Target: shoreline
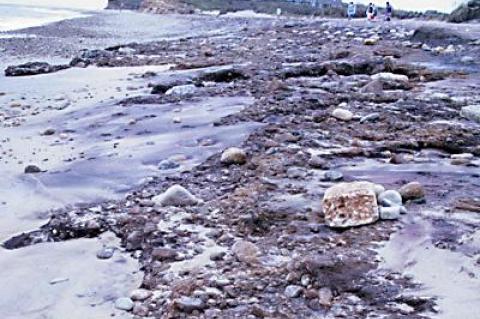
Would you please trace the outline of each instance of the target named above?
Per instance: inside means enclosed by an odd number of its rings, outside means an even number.
[[[475,167],[479,166],[478,125],[459,115],[462,107],[479,102],[472,93],[480,86],[479,66],[475,61],[463,62],[462,57],[478,53],[478,46],[463,37],[453,53],[422,49],[422,45],[408,45],[414,30],[432,23],[399,22],[387,25],[369,25],[338,20],[311,20],[288,18],[277,21],[176,15],[155,16],[128,12],[114,12],[27,29],[44,38],[12,41],[14,49],[28,43],[31,51],[24,61],[43,57],[55,61],[72,59],[83,48],[90,49],[83,62],[93,66],[23,79],[31,82],[32,90],[16,94],[22,79],[7,79],[12,86],[4,92],[15,118],[27,120],[3,131],[12,133],[10,165],[19,173],[26,162],[19,159],[18,144],[40,144],[34,164],[44,156],[51,159],[40,174],[31,178],[46,187],[59,174],[73,174],[63,180],[65,187],[94,174],[77,188],[85,191],[90,183],[139,167],[162,171],[129,192],[122,198],[49,211],[46,225],[8,241],[9,249],[34,249],[38,245],[71,242],[113,231],[121,242],[113,245],[120,256],[133,256],[144,272],[140,293],[116,297],[129,299],[127,310],[140,317],[171,316],[267,317],[306,318],[316,315],[360,317],[370,314],[410,318],[441,318],[442,313],[435,315],[435,296],[421,291],[414,280],[416,274],[431,286],[439,284],[420,268],[393,259],[396,243],[387,239],[401,227],[400,240],[406,240],[421,224],[422,249],[437,251],[436,260],[462,254],[473,277],[457,276],[458,300],[464,302],[479,270],[469,268],[476,242],[478,218],[464,219],[452,202],[475,197]],[[409,181],[420,181],[427,195],[425,200],[405,202],[409,217],[338,231],[328,227],[320,205],[325,191],[340,181],[368,180],[396,190]],[[201,200],[195,204],[175,207],[157,205],[156,196],[178,183]],[[232,166],[221,161],[221,151],[230,146],[238,146],[247,153],[246,161]],[[374,75],[382,72],[405,73],[408,81],[384,80],[381,87],[370,87]],[[427,265],[413,239],[401,255]],[[349,121],[331,116],[337,107],[347,108],[353,115]],[[446,72],[432,67],[418,68],[417,61],[429,61],[434,66],[450,65]],[[452,155],[469,153],[468,163],[452,164]],[[363,43],[366,31],[370,37],[381,36],[371,47]],[[445,293],[447,307],[452,296],[439,285],[430,290]],[[42,90],[48,79],[57,78],[61,83]],[[42,51],[45,38],[60,40]],[[102,77],[102,71],[122,73],[114,78]],[[466,62],[470,68],[469,74],[456,73]],[[387,246],[381,256],[374,250],[381,242]],[[154,65],[174,66],[169,70],[153,70]],[[116,184],[132,188],[132,178]],[[117,30],[126,22],[136,30]],[[438,271],[449,271],[457,266],[450,263]],[[379,269],[382,264],[393,265],[399,269]],[[141,65],[134,73],[123,67]],[[73,88],[65,89],[69,73]],[[16,140],[15,132],[21,132],[25,138]],[[57,159],[60,149],[68,155]],[[461,31],[462,26],[442,29]],[[55,168],[56,161],[69,163]],[[70,31],[81,29],[80,37]],[[163,94],[176,87],[177,93]],[[435,207],[436,215],[427,212]],[[12,47],[0,54],[8,55]]]

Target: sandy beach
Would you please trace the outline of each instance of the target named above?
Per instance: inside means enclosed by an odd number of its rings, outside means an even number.
[[[0,281],[0,314],[4,318],[308,318],[476,318],[480,270],[480,204],[478,197],[480,170],[480,124],[478,118],[480,67],[478,62],[480,25],[406,20],[389,23],[296,17],[264,17],[193,15],[157,15],[125,11],[90,11],[87,16],[30,28],[0,33],[0,68],[14,70],[0,75],[0,173],[4,179],[0,192],[0,266],[7,274]],[[376,219],[349,226],[332,226],[325,196],[339,183],[370,182],[366,195],[375,197]],[[46,62],[47,72],[36,72],[28,62]],[[15,76],[26,70],[31,75]]]

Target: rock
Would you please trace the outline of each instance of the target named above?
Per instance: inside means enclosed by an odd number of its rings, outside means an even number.
[[[373,122],[374,122],[380,118],[380,114],[378,113],[372,113],[365,116],[360,119],[360,123]]]
[[[165,95],[171,95],[184,96],[196,94],[197,88],[195,85],[191,84],[185,84],[187,85],[182,85],[173,87],[165,92]]]
[[[320,289],[318,295],[320,305],[327,307],[331,305],[333,300],[333,293],[331,289],[327,287],[324,287]]]
[[[147,299],[152,296],[152,292],[150,290],[144,289],[136,289],[131,292],[130,297],[133,301],[143,301]]]
[[[242,70],[237,67],[233,66],[226,66],[228,67],[223,67],[219,69],[210,71],[205,71],[197,77],[196,81],[217,82],[231,82],[235,80],[248,79],[248,77]]]
[[[118,298],[115,302],[115,307],[120,310],[129,311],[133,309],[134,305],[133,301],[130,298],[124,297],[120,298]]]
[[[465,56],[463,57],[462,57],[460,61],[461,61],[461,63],[467,64],[471,64],[475,62],[475,59],[473,57],[469,56]]]
[[[32,62],[14,66],[9,66],[5,71],[5,76],[26,76],[42,74],[57,72],[57,71],[69,68],[69,65],[51,65],[45,62]]]
[[[324,181],[339,181],[343,179],[343,173],[339,171],[331,170],[326,172],[325,171],[323,178]]]
[[[332,116],[337,119],[340,120],[344,121],[348,121],[352,120],[353,116],[353,113],[348,110],[340,108],[336,108],[332,113]]]
[[[435,46],[439,45],[454,44],[458,44],[468,41],[463,36],[452,28],[448,28],[440,26],[428,25],[422,25],[415,30],[411,40],[415,42],[420,42]]]
[[[318,169],[323,169],[328,167],[328,162],[324,159],[316,155],[314,155],[309,159],[308,163],[310,167]]]
[[[221,163],[225,164],[226,165],[230,165],[234,164],[241,165],[245,164],[247,160],[247,155],[245,151],[239,148],[233,147],[227,149],[222,153],[221,158]]]
[[[46,129],[42,134],[41,132],[41,135],[46,136],[50,136],[55,134],[56,133],[55,129],[51,128],[48,128],[50,129]]]
[[[178,253],[173,249],[162,247],[157,247],[153,249],[152,253],[152,257],[154,260],[165,261],[173,261],[177,257]]]
[[[187,313],[190,313],[196,310],[203,310],[206,306],[203,300],[199,298],[186,297],[184,296],[174,301],[175,306],[180,310]]]
[[[163,160],[158,164],[158,169],[163,170],[168,170],[175,169],[179,167],[180,167],[180,163],[179,165],[177,162],[167,159]]]
[[[388,190],[386,191],[381,193],[378,197],[378,203],[383,206],[388,207],[390,207],[401,206],[403,202],[400,193],[394,190]]]
[[[404,209],[403,206],[393,206],[391,207],[380,207],[379,211],[380,213],[380,219],[385,220],[394,220],[399,219],[403,209]]]
[[[480,123],[480,105],[471,105],[463,107],[462,107],[460,115],[470,120]]]
[[[371,76],[372,80],[376,81],[393,82],[408,82],[409,80],[408,76],[404,75],[391,73],[387,72],[381,72],[383,73],[378,73]]]
[[[370,93],[379,94],[383,93],[384,89],[382,81],[376,80],[374,80],[368,83],[360,89],[360,93]]]
[[[451,155],[451,159],[461,159],[472,160],[474,157],[474,155],[470,153],[462,153],[460,154],[453,154]]]
[[[165,192],[152,198],[152,200],[156,205],[163,206],[179,206],[179,207],[196,205],[201,201],[193,195],[186,189],[179,185],[174,185]]]
[[[367,46],[376,45],[378,42],[378,38],[368,38],[363,41],[364,45],[369,45]]]
[[[449,101],[451,100],[450,96],[448,94],[439,92],[435,92],[431,94],[430,93],[429,99],[432,100]]]
[[[38,166],[34,165],[29,165],[25,167],[24,172],[26,174],[30,174],[41,173],[42,171]]]
[[[139,303],[135,303],[134,307],[132,311],[133,314],[140,317],[147,317],[149,312],[149,311],[148,307],[144,305]]]
[[[127,237],[127,242],[126,247],[127,251],[131,251],[133,250],[140,249],[141,248],[144,237],[143,233],[140,231],[139,231],[135,230],[137,231],[132,231]]]
[[[308,174],[306,170],[300,167],[289,167],[287,171],[287,177],[293,179],[302,179],[306,177],[307,177]]]
[[[96,253],[96,257],[99,259],[109,259],[112,257],[113,257],[115,249],[112,247],[104,247]]]
[[[172,76],[165,78],[163,78],[159,81],[155,82],[152,86],[152,94],[164,94],[169,90],[175,87],[177,87],[185,85],[192,84],[192,80],[189,76],[175,75],[177,76]]]
[[[259,248],[254,244],[250,242],[243,240],[238,240],[232,247],[232,251],[235,256],[239,261],[244,262],[249,264],[253,264],[258,262],[258,257],[259,257],[261,253]]]
[[[423,186],[418,182],[412,182],[403,186],[399,189],[399,193],[400,193],[404,201],[419,199],[424,198],[425,196],[425,192]]]
[[[323,201],[323,209],[326,223],[329,227],[340,228],[344,228],[369,224],[379,220],[379,213],[375,189],[375,184],[367,182],[354,182],[352,183],[341,183],[331,187],[325,193]]]
[[[449,162],[453,165],[469,165],[474,158],[474,155],[470,153],[464,153],[460,154],[452,154],[451,157],[451,162]]]
[[[286,287],[284,293],[287,297],[292,298],[298,298],[301,294],[303,290],[303,287],[295,285],[290,285]]]

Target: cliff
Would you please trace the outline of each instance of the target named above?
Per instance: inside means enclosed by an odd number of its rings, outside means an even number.
[[[473,20],[480,20],[480,0],[472,0],[467,3],[462,5],[452,12],[448,19],[449,22],[453,22],[458,23],[465,22]]]

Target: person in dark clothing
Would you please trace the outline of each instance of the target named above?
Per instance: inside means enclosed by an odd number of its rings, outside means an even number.
[[[372,20],[374,19],[374,7],[372,3],[370,3],[367,8],[366,12],[367,20],[371,21]]]
[[[385,17],[385,21],[390,21],[392,17],[393,13],[393,8],[391,4],[389,3],[391,2],[386,2]]]

